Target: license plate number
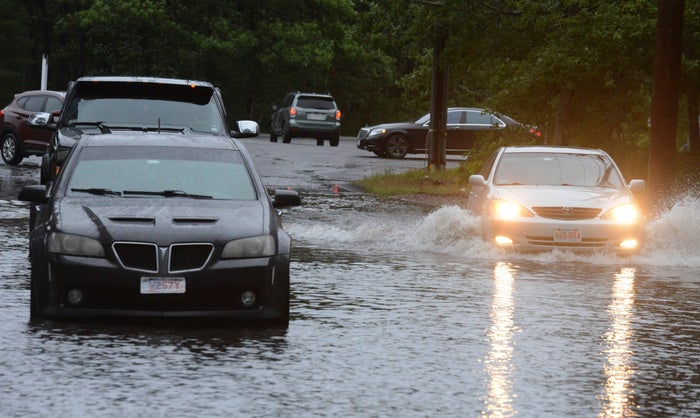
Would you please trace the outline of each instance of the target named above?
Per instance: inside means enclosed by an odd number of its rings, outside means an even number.
[[[314,120],[324,120],[326,119],[326,115],[324,114],[311,113],[307,114],[307,119]]]
[[[186,282],[184,277],[169,277],[165,278],[155,277],[142,277],[141,279],[140,290],[141,294],[181,294],[186,292]]]
[[[581,237],[581,230],[556,230],[553,238],[555,242],[581,242],[582,238]]]

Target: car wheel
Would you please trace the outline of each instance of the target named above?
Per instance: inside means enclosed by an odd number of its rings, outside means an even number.
[[[386,155],[390,158],[394,158],[399,159],[405,157],[408,151],[408,141],[406,137],[402,135],[398,134],[394,134],[387,139],[385,146]]]
[[[284,130],[283,131],[283,143],[290,143],[292,138],[291,135],[291,131],[290,131],[288,126],[285,126]]]
[[[339,146],[339,140],[340,142],[339,135],[335,135],[335,136],[331,138],[329,142],[330,142],[330,146],[335,147]]]
[[[2,138],[0,145],[0,151],[4,162],[9,165],[17,165],[21,162],[23,158],[19,145],[17,138],[13,132],[7,132]]]
[[[275,131],[271,131],[270,134],[270,142],[275,142],[275,144],[278,140],[278,136],[273,132]]]
[[[316,145],[319,146],[323,146],[324,144],[324,139],[317,139],[316,141]]]
[[[49,180],[50,162],[49,158],[49,154],[47,151],[42,157],[42,159],[40,169],[40,184],[45,185]]]

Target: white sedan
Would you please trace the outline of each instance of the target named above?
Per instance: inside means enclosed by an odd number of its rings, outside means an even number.
[[[483,238],[505,249],[523,252],[562,249],[576,251],[608,250],[620,254],[636,253],[642,241],[643,218],[636,196],[645,190],[645,180],[632,180],[627,185],[618,167],[609,155],[601,150],[569,147],[523,146],[519,147],[502,147],[495,152],[483,167],[480,174],[471,175],[469,181],[472,186],[467,207],[480,216]]]

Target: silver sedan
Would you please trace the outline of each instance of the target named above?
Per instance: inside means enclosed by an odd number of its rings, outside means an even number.
[[[481,173],[470,176],[471,190],[467,208],[480,216],[483,238],[505,249],[524,252],[560,249],[575,251],[607,250],[620,254],[631,254],[637,252],[642,242],[643,216],[637,201],[637,195],[645,190],[645,180],[632,180],[627,184],[618,167],[609,155],[602,150],[567,147],[525,146],[521,147],[502,147],[495,152],[483,167]]]

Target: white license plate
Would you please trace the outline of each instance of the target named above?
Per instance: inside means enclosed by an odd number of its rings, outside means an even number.
[[[324,120],[326,119],[326,115],[324,114],[311,113],[307,114],[307,119],[312,120]]]
[[[553,238],[555,242],[570,242],[574,243],[581,242],[582,238],[581,237],[581,231],[577,229],[575,230],[559,230],[555,231]]]
[[[141,277],[141,281],[140,290],[141,294],[181,294],[186,292],[186,282],[184,277]]]

